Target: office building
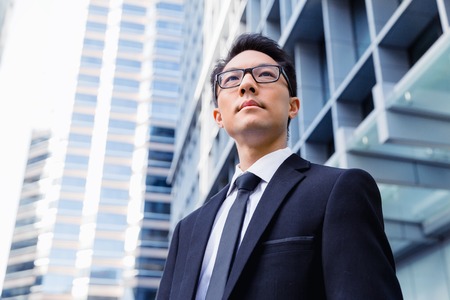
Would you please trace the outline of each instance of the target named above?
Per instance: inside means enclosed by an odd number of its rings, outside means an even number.
[[[1,299],[109,299],[151,299],[155,296],[167,252],[171,195],[171,187],[167,182],[173,150],[179,91],[183,6],[182,1],[174,0],[149,1],[137,0],[92,0],[79,3],[84,6],[84,33],[79,43],[80,53],[74,91],[71,97],[59,99],[50,128],[33,134]]]
[[[11,14],[12,14],[13,6],[13,1],[11,0],[0,0],[0,64],[4,47],[6,41],[6,37],[8,33],[9,22]]]
[[[366,169],[374,176],[382,194],[386,231],[396,259],[398,275],[406,299],[450,299],[450,238],[450,72],[450,0],[252,0],[244,1],[233,0],[229,1],[192,1],[186,4],[186,11],[191,17],[187,23],[187,39],[192,51],[183,63],[184,88],[181,99],[182,105],[170,178],[173,184],[174,204],[171,226],[190,212],[201,205],[229,181],[238,160],[234,143],[223,130],[219,130],[212,117],[213,99],[208,77],[216,60],[224,56],[237,35],[244,32],[260,32],[276,40],[293,58],[297,72],[298,88],[297,93],[301,100],[301,110],[299,116],[291,122],[289,146],[304,158],[313,162],[346,168],[355,167]]]

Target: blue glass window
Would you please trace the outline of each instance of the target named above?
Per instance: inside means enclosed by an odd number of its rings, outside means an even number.
[[[179,71],[180,69],[180,64],[176,62],[159,60],[155,60],[153,63],[154,68],[159,69],[170,70]]]
[[[81,201],[66,199],[60,199],[58,202],[58,208],[61,209],[65,210],[82,211],[83,207],[83,202]]]
[[[150,137],[149,140],[150,142],[154,142],[172,144],[174,143],[174,139],[175,131],[173,128],[162,127],[158,126],[151,126],[149,132]]]
[[[102,64],[102,59],[97,57],[82,56],[81,59],[81,66],[83,67],[87,67],[100,68]]]
[[[146,8],[140,6],[128,4],[123,4],[122,9],[123,13],[126,14],[134,15],[145,16],[146,14]]]
[[[79,102],[77,101],[91,104],[95,104],[97,101],[97,96],[95,95],[79,93],[76,93],[75,97],[75,101],[77,102]]]
[[[120,71],[139,72],[141,68],[141,62],[139,61],[126,59],[118,58],[116,61],[116,68]]]
[[[131,167],[129,166],[119,165],[109,164],[105,164],[103,169],[104,175],[111,174],[119,175],[128,177],[131,176]]]
[[[166,49],[173,50],[181,50],[181,44],[180,42],[164,40],[156,40],[155,44],[156,48]]]
[[[159,9],[169,10],[181,12],[183,10],[183,6],[178,4],[172,3],[163,2],[159,2],[156,4],[156,8]]]
[[[134,145],[132,144],[122,142],[108,141],[106,147],[106,155],[111,155],[130,156],[134,150]]]
[[[89,161],[89,157],[88,156],[76,155],[72,154],[68,154],[66,157],[66,164],[74,164],[87,165]]]
[[[127,199],[129,198],[129,194],[128,190],[124,190],[112,188],[102,188],[101,191],[101,196],[106,198],[115,199]]]
[[[183,27],[182,27],[181,23],[166,21],[165,21],[160,20],[156,22],[156,27],[161,30],[163,31],[181,34],[182,30]]]
[[[178,92],[179,88],[178,84],[173,82],[161,81],[153,81],[152,84],[153,89],[157,90],[174,92]]]
[[[143,34],[145,31],[145,25],[131,22],[122,21],[120,25],[121,27],[121,31],[129,33],[139,34]]]
[[[87,86],[97,86],[100,80],[98,76],[94,76],[90,75],[80,74],[78,77],[78,81],[80,85]]]
[[[143,43],[134,41],[120,39],[118,45],[118,50],[121,52],[142,52],[143,50]]]
[[[94,242],[94,256],[100,256],[102,257],[107,256],[111,257],[123,256],[124,248],[124,241],[122,240],[97,239],[96,239]],[[101,253],[97,253],[98,250]]]
[[[112,129],[116,129],[130,131],[134,131],[136,128],[136,123],[131,121],[121,120],[114,119],[110,119],[109,126]]]
[[[87,21],[86,23],[86,27],[87,31],[105,32],[107,27],[106,24],[97,22]]]
[[[140,82],[136,80],[121,78],[114,78],[114,86],[116,89],[123,90],[133,91],[138,92],[139,90]]]
[[[49,154],[47,153],[33,157],[30,157],[27,162],[27,165],[30,165],[44,160],[48,158],[49,156]]]
[[[89,135],[79,134],[75,133],[71,133],[69,136],[69,143],[75,143],[90,144],[91,140],[91,136]]]
[[[79,232],[81,227],[77,224],[62,223],[60,222],[55,224],[53,232],[56,238],[61,238],[68,239],[69,237],[72,239],[78,239]]]
[[[67,176],[62,179],[62,185],[67,185],[77,187],[84,187],[86,183],[86,179],[85,178],[75,177],[71,177]]]
[[[73,122],[78,123],[86,123],[93,124],[94,122],[94,116],[89,114],[75,113],[73,113],[72,118]]]
[[[92,39],[86,39],[88,38],[84,39],[84,48],[86,48],[96,50],[102,50],[104,47],[104,41]]]
[[[137,107],[138,103],[136,101],[122,98],[118,98],[114,97],[111,100],[111,106],[123,107],[128,108],[137,109]]]
[[[143,228],[141,231],[141,235],[140,236],[142,240],[162,241],[167,241],[168,239],[168,234],[169,234],[168,230],[152,229],[147,228]]]
[[[109,10],[107,7],[100,6],[91,4],[90,6],[89,4],[89,12],[96,15],[107,15]]]

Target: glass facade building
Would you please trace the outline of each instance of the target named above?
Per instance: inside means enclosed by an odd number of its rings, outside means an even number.
[[[6,37],[8,32],[9,20],[12,13],[13,5],[13,0],[0,0],[0,65],[1,63],[2,55],[4,47],[6,41]]]
[[[167,183],[173,152],[180,88],[183,3],[177,0],[157,1],[125,0],[94,0],[85,2],[85,28],[83,37],[80,41],[80,54],[75,88],[72,99],[62,99],[65,114],[57,119],[48,131],[35,133],[32,140],[1,299],[86,299],[93,300],[136,299],[151,299],[155,297],[167,253],[171,206],[171,185]]]
[[[296,69],[301,107],[299,116],[291,122],[289,146],[307,160],[343,168],[358,167],[369,171],[375,178],[382,194],[386,231],[396,259],[398,276],[406,299],[450,299],[450,176],[450,29],[449,24],[450,0],[252,0],[244,1],[232,0],[228,1],[191,1],[186,4],[187,25],[185,43],[190,51],[183,61],[183,85],[181,111],[175,147],[174,159],[169,177],[172,181],[174,200],[171,226],[201,204],[230,180],[238,159],[234,143],[215,123],[212,116],[213,105],[209,77],[212,67],[217,59],[224,56],[237,35],[244,32],[260,32],[276,40],[293,58]]]

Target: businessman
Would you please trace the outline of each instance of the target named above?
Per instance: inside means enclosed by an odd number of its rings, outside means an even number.
[[[291,151],[287,146],[289,121],[296,117],[301,104],[296,95],[297,86],[294,65],[276,42],[259,34],[243,34],[237,38],[226,58],[218,62],[210,76],[216,106],[212,114],[216,123],[234,139],[240,161],[229,184],[201,207],[179,222],[174,232],[157,299],[256,299],[343,299],[347,300],[388,299],[402,299],[402,293],[396,276],[393,256],[384,231],[380,194],[373,178],[363,170],[331,168],[306,161]]]

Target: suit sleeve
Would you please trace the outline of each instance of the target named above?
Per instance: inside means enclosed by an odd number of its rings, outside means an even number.
[[[369,174],[362,170],[352,169],[343,172],[336,181],[329,197],[324,218],[322,249],[323,268],[327,299],[335,300],[340,299],[403,299],[400,287],[395,272],[395,265],[391,249],[385,234],[381,204],[381,197],[375,181]]]
[[[174,231],[172,239],[164,269],[163,275],[160,283],[156,298],[158,300],[166,300],[170,298],[171,288],[172,290],[172,284],[176,262],[176,260],[178,249],[178,243],[180,223],[179,222]]]

